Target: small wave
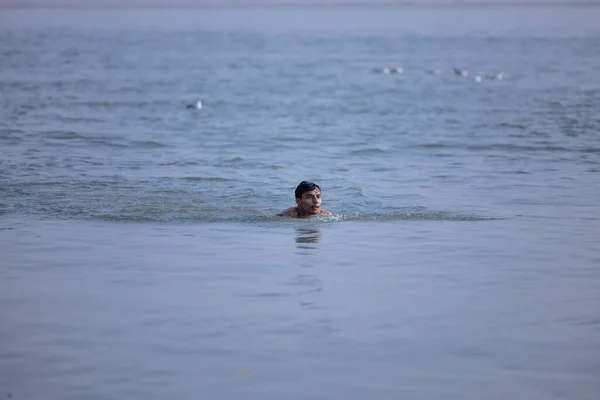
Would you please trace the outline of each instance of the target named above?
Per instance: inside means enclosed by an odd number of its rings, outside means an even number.
[[[66,131],[60,132],[62,131],[54,131],[52,132],[48,132],[50,136],[49,137],[54,139],[65,140],[84,139],[85,137],[75,132],[70,131]]]
[[[169,145],[155,141],[133,141],[132,144],[138,147],[145,148],[159,148],[170,147]]]
[[[275,141],[284,142],[302,142],[306,140],[304,139],[296,136],[290,137],[281,136],[279,137],[274,138]]]
[[[396,221],[449,221],[462,222],[491,221],[498,220],[498,218],[467,215],[461,215],[438,212],[410,212],[404,213],[400,212],[386,213],[365,213],[355,212],[357,213],[338,214],[334,214],[330,216],[322,214],[308,218],[298,219],[284,217],[273,215],[258,215],[250,216],[245,219],[249,222],[255,221],[257,222],[261,221],[300,222],[308,221],[313,222],[326,222],[324,223],[351,221],[379,221],[383,222]]]
[[[496,218],[465,215],[455,215],[446,213],[436,212],[427,213],[423,212],[409,213],[397,213],[355,213],[334,215],[333,218],[337,221],[463,221],[467,222],[472,221],[487,221],[496,220]]]
[[[600,148],[585,148],[580,150],[582,151],[580,152],[587,153],[600,153]]]
[[[117,108],[132,107],[135,105],[131,102],[119,101],[103,101],[97,100],[99,101],[80,101],[75,104],[78,106],[82,106],[96,109],[97,108]]]
[[[565,152],[572,151],[572,149],[560,146],[523,146],[508,144],[491,144],[489,145],[477,145],[467,146],[466,149],[475,151],[488,150],[518,151],[542,151],[561,152]]]
[[[188,181],[211,181],[213,182],[220,181],[218,182],[227,181],[230,179],[218,177],[203,177],[187,176],[189,177],[184,177],[180,178],[180,179]]]
[[[353,151],[349,154],[354,155],[369,155],[382,154],[386,152],[387,151],[377,148],[367,148],[369,149],[364,149]]]
[[[256,162],[252,162],[244,159],[240,157],[235,157],[231,159],[220,160],[214,165],[218,167],[229,168],[234,168],[238,169],[243,168],[255,168],[259,166],[265,168],[264,164]]]
[[[190,223],[194,224],[215,223],[271,224],[316,222],[321,223],[343,223],[347,221],[378,223],[405,221],[452,221],[461,222],[492,221],[498,218],[468,214],[434,211],[421,207],[413,207],[371,208],[372,212],[365,212],[355,208],[345,212],[335,213],[331,216],[323,214],[303,219],[296,219],[277,216],[280,207],[266,209],[257,205],[264,202],[262,198],[253,193],[239,193],[233,202],[225,201],[230,197],[225,194],[217,199],[188,197],[189,190],[178,186],[171,186],[162,181],[150,186],[149,191],[143,191],[130,186],[127,181],[106,181],[83,182],[66,182],[56,181],[40,182],[0,187],[0,191],[7,200],[1,203],[6,213],[25,214],[54,219],[97,220],[112,222],[150,223]],[[177,178],[195,182],[209,182],[203,185],[211,185],[214,180],[228,180],[221,177],[193,177]],[[135,190],[138,195],[132,195]]]
[[[128,86],[125,86],[118,88],[114,91],[117,93],[140,93],[144,92],[138,87]]]
[[[374,167],[370,169],[370,171],[375,172],[393,172],[397,171],[397,168],[393,167]]]
[[[537,131],[530,131],[528,132],[516,134],[511,134],[507,135],[507,137],[524,139],[537,138],[543,137],[544,138],[550,138],[551,136],[549,133]]]
[[[115,140],[119,140],[118,139],[108,138],[99,138],[87,139],[87,143],[95,145],[106,146],[112,148],[127,148],[128,146],[124,144],[115,142]]]
[[[156,216],[144,215],[122,215],[104,214],[97,217],[100,220],[110,222],[146,223],[150,223],[163,222],[162,220],[155,217]]]
[[[193,166],[200,165],[200,163],[199,162],[189,161],[174,161],[176,162],[160,163],[157,165],[162,166]]]
[[[85,164],[97,166],[101,166],[105,164],[104,163],[100,161],[94,159],[88,158],[81,158],[80,161]]]
[[[17,145],[23,142],[25,140],[24,139],[20,137],[8,136],[0,136],[0,141],[4,142],[4,144],[9,146],[13,145]]]
[[[53,210],[44,209],[43,214],[47,217],[74,219],[89,219],[110,222],[143,223],[245,223],[253,224],[260,223],[283,223],[287,224],[320,223],[340,223],[352,221],[357,222],[389,222],[402,221],[477,222],[498,220],[498,218],[467,215],[456,215],[440,213],[357,213],[326,215],[319,215],[312,217],[300,219],[282,217],[272,213],[267,214],[256,211],[256,213],[239,211],[234,213],[216,208],[206,207],[199,209],[183,211],[173,210],[167,212],[163,209],[145,210],[133,210],[128,212],[100,213],[92,213],[75,207],[71,209]]]
[[[514,129],[525,130],[528,128],[527,125],[523,124],[509,123],[504,122],[496,125],[497,127],[502,128],[509,128]]]
[[[0,130],[0,139],[17,139],[21,140],[22,138],[21,136],[25,135],[26,131],[19,129],[17,129],[8,127]]]
[[[73,123],[85,123],[90,124],[99,123],[103,123],[106,121],[101,119],[89,117],[72,117],[68,116],[58,115],[55,114],[55,118],[60,121],[62,122]]]

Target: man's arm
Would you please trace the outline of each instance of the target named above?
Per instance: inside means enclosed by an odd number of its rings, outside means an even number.
[[[323,214],[331,216],[333,215],[330,211],[323,209],[322,208],[320,213]]]

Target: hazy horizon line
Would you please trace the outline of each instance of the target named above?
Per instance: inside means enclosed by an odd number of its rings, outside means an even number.
[[[336,7],[354,6],[359,7],[409,6],[414,7],[424,6],[457,7],[465,6],[522,7],[575,6],[600,6],[600,0],[514,0],[375,0],[370,1],[362,0],[327,0],[323,1],[281,0],[252,0],[248,1],[238,0],[175,0],[171,1],[159,0],[91,0],[84,1],[62,0],[31,0],[27,1],[17,0],[0,0],[0,9],[33,9],[56,8],[142,8],[195,8],[270,7]]]

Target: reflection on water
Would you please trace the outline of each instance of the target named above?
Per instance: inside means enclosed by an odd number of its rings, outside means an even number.
[[[295,277],[293,283],[299,287],[298,293],[300,306],[305,309],[313,309],[317,308],[317,300],[320,294],[323,290],[323,284],[320,278],[316,275],[304,272]],[[319,228],[313,227],[308,228],[305,227],[296,229],[296,247],[298,250],[296,253],[302,256],[313,255],[317,254],[319,249],[319,243],[322,237],[322,232]],[[303,269],[315,267],[314,258],[310,257],[302,257],[300,265]]]
[[[311,254],[318,250],[318,246],[317,243],[319,243],[322,237],[322,231],[318,228],[296,228],[296,247],[301,250],[300,254]]]

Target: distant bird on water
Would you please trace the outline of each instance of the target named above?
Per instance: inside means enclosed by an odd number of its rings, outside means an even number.
[[[457,76],[466,77],[468,77],[469,73],[467,70],[463,70],[456,68],[454,68],[454,71]]]
[[[488,79],[495,80],[503,80],[504,76],[503,72],[499,72],[495,74],[487,77]]]
[[[203,108],[203,106],[200,98],[197,98],[196,102],[193,104],[188,104],[187,103],[186,108],[191,109],[197,109],[199,110]]]
[[[377,73],[390,74],[400,74],[404,72],[402,67],[385,67],[383,68],[377,68],[373,69],[373,72]]]

